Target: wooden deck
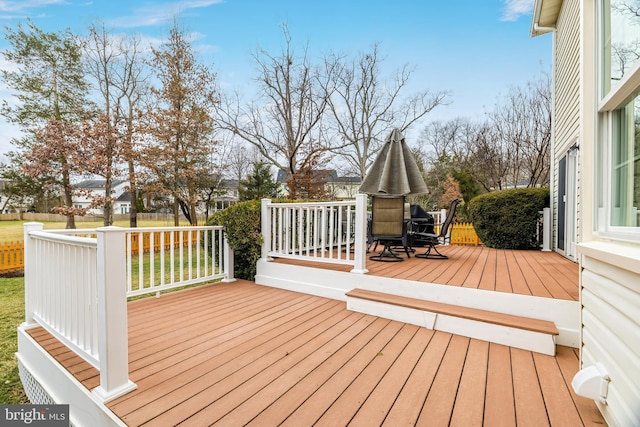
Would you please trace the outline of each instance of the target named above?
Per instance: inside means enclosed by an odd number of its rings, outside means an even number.
[[[510,250],[501,250],[484,247],[463,246],[451,245],[438,249],[450,259],[438,260],[416,258],[412,255],[408,260],[403,253],[403,262],[384,262],[368,260],[366,266],[369,275],[380,276],[463,287],[575,301],[579,301],[578,264],[571,261],[554,252]],[[280,258],[275,261],[347,272],[351,270],[352,266],[285,259]],[[422,253],[425,249],[417,248],[417,253]]]
[[[139,386],[136,390],[109,403],[108,407],[130,426],[277,425],[304,426],[378,425],[469,426],[588,426],[605,424],[594,403],[573,393],[569,384],[578,367],[577,350],[559,346],[556,358],[348,311],[342,302],[239,281],[205,286],[129,303],[129,352],[130,378]],[[40,327],[29,333],[90,390],[98,385],[98,372],[62,346]]]

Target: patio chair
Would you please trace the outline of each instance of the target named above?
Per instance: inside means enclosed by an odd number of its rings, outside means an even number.
[[[426,233],[431,234],[435,233],[434,228],[434,217],[423,209],[420,205],[414,204],[410,204],[410,219],[407,234],[408,245],[414,252],[416,247],[424,247],[429,245],[429,240],[425,239],[421,239],[418,233]]]
[[[381,196],[375,195],[372,199],[371,226],[371,235],[372,243],[384,245],[383,249],[379,254],[368,257],[375,261],[395,262],[404,260],[391,248],[398,246],[402,246],[408,257],[410,257],[406,239],[405,209],[403,196]]]
[[[447,212],[447,216],[442,224],[436,224],[436,227],[439,226],[439,233],[415,232],[414,235],[416,240],[423,242],[427,248],[426,252],[422,254],[416,254],[415,256],[419,258],[434,259],[448,259],[448,257],[438,251],[437,246],[441,244],[446,244],[447,240],[450,239],[449,234],[449,228],[454,217],[456,209],[461,200],[455,198],[451,203]]]

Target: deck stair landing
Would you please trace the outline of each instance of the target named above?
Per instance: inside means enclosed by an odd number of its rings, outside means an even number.
[[[441,331],[554,356],[556,352],[556,337],[559,333],[553,322],[449,304],[357,288],[346,292],[348,310],[354,311],[386,318]]]

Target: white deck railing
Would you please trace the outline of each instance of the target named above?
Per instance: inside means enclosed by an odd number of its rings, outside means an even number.
[[[127,257],[127,296],[133,296],[161,291],[192,284],[233,277],[232,262],[227,262],[232,254],[224,242],[223,227],[196,226],[198,227],[181,227],[170,230],[166,228],[134,228],[125,230],[126,247],[131,249],[126,251]]]
[[[27,315],[31,315],[32,319],[47,330],[93,366],[99,369],[98,340],[98,314],[96,305],[97,295],[97,239],[80,237],[43,232],[41,226],[37,228],[32,224],[26,224],[25,230],[40,230],[25,233],[25,301],[27,305]]]
[[[127,297],[147,293],[155,293],[180,286],[213,281],[217,279],[233,280],[233,254],[226,244],[221,227],[185,227],[127,229],[116,227],[105,227],[92,230],[59,230],[43,231],[42,223],[26,223],[25,231],[25,329],[40,325],[78,355],[100,371],[100,386],[92,391],[105,403],[137,387],[128,378]]]
[[[263,240],[262,257],[266,259],[277,257],[345,264],[353,266],[353,272],[365,273],[366,239],[366,195],[358,195],[355,200],[340,202],[275,203],[268,199],[263,199],[261,212]]]

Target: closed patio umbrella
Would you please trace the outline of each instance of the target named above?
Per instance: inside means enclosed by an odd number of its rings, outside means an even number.
[[[427,186],[411,152],[406,144],[404,136],[399,129],[394,129],[387,138],[375,161],[363,180],[359,190],[361,193],[370,194],[403,195],[423,194],[428,192]]]

